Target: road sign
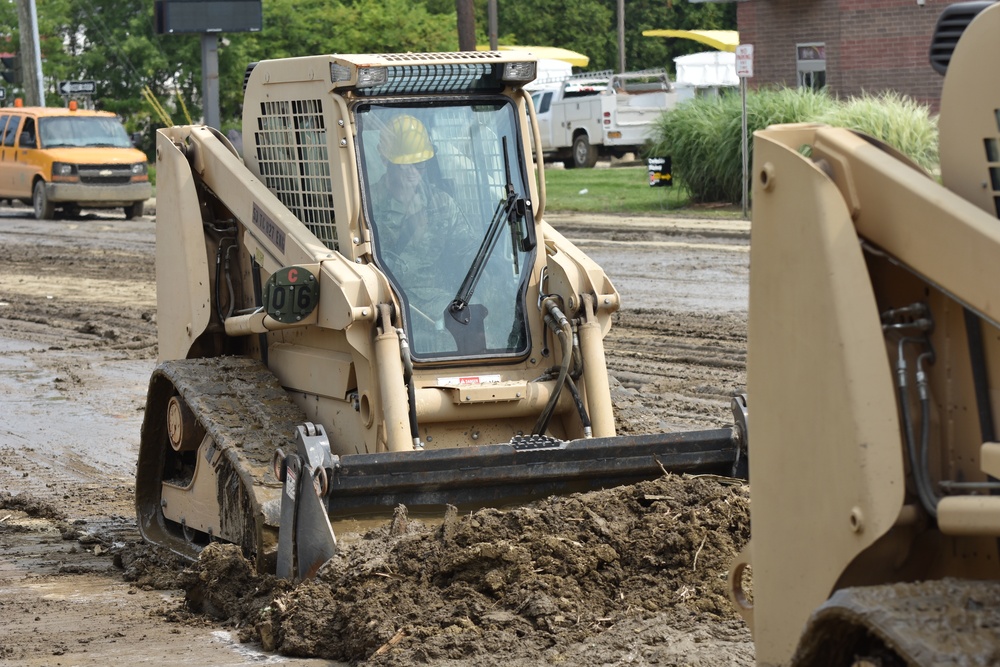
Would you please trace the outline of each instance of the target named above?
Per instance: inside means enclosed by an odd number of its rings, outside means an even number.
[[[736,55],[736,72],[738,76],[742,78],[747,77],[753,77],[753,44],[741,44],[736,46],[735,57]]]
[[[2,88],[0,88],[0,100],[4,100],[6,97],[6,90]]]
[[[89,81],[63,81],[58,84],[58,89],[61,95],[67,95],[78,94],[91,95],[96,93],[96,82],[91,80]]]

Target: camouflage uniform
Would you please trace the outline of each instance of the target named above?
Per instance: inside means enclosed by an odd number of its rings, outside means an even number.
[[[452,198],[444,192],[421,184],[408,202],[402,202],[390,196],[387,183],[380,183],[376,190],[386,195],[373,200],[373,215],[378,237],[378,252],[382,262],[406,296],[410,306],[408,315],[414,348],[417,352],[437,352],[453,350],[455,342],[445,329],[443,320],[448,306],[455,297],[473,259],[480,240]]]

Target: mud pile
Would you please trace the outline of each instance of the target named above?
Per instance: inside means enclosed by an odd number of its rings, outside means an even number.
[[[486,509],[460,516],[452,512],[432,528],[399,514],[390,526],[369,532],[348,545],[311,580],[283,593],[269,578],[255,577],[242,559],[235,548],[217,546],[207,549],[190,577],[189,598],[197,605],[244,627],[243,640],[260,640],[265,648],[289,655],[385,665],[438,664],[472,660],[484,664],[532,664],[567,661],[571,664],[605,664],[610,656],[634,649],[657,664],[751,664],[719,659],[719,642],[731,641],[736,652],[753,655],[741,621],[737,621],[724,590],[729,563],[749,538],[749,495],[747,487],[723,478],[667,475],[657,480],[610,490],[558,497],[510,510]],[[700,663],[695,658],[697,641],[713,642],[715,656]],[[598,638],[611,638],[612,646],[597,651]],[[666,655],[679,651],[687,656],[673,663]],[[245,597],[234,600],[232,590],[246,591]],[[256,608],[244,598],[255,598],[261,606]],[[664,655],[656,655],[655,645],[663,645]]]

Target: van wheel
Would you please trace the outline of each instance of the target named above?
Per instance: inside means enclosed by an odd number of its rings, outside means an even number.
[[[39,220],[49,220],[54,218],[55,207],[53,203],[49,201],[46,192],[44,181],[40,180],[35,183],[33,191],[33,205],[35,218]]]
[[[131,220],[135,218],[140,217],[144,214],[144,201],[139,201],[124,207],[125,220]]]
[[[576,167],[590,168],[594,167],[597,161],[597,150],[590,144],[587,135],[581,134],[574,140],[573,147],[573,160]]]

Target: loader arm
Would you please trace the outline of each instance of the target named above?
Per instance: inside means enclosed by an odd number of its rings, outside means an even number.
[[[178,202],[160,213],[157,240],[157,271],[176,278],[157,281],[166,291],[158,295],[162,318],[168,327],[184,322],[185,332],[161,337],[160,360],[184,358],[193,342],[208,325],[210,301],[207,258],[203,248],[204,238],[202,214],[193,203],[198,201],[197,186],[206,188],[243,224],[245,250],[268,275],[290,265],[318,266],[320,301],[313,320],[320,327],[343,330],[356,321],[375,321],[377,304],[392,299],[383,275],[366,265],[356,264],[324,245],[247,168],[216,131],[203,125],[166,128],[158,131],[158,165],[163,175],[158,186],[161,200]],[[259,333],[280,328],[280,324],[262,315],[226,323],[236,334]],[[186,285],[183,298],[172,285]]]

